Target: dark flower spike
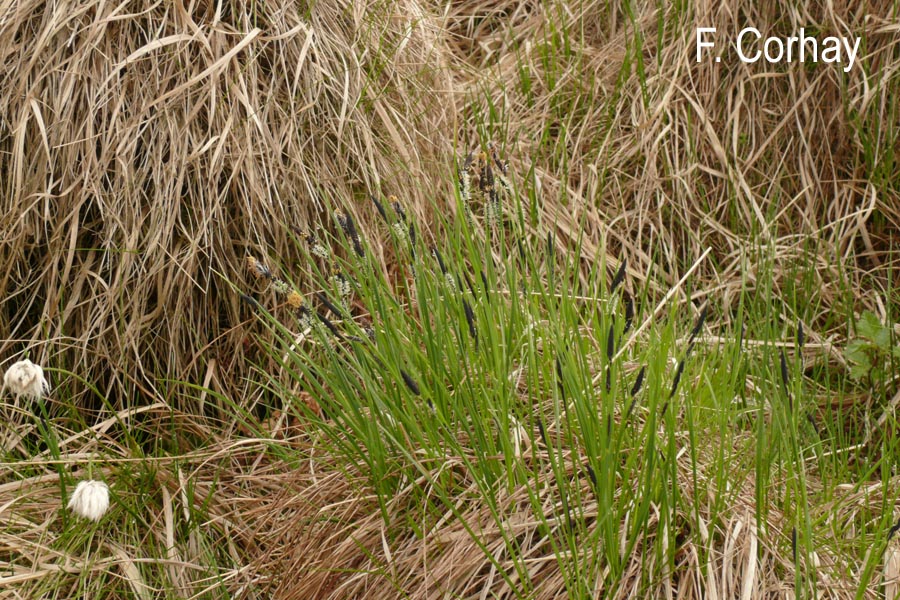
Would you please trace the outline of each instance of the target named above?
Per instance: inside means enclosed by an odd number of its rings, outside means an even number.
[[[538,417],[536,421],[540,435],[545,445],[549,448],[550,446],[544,425],[541,419]]]
[[[589,463],[585,465],[585,469],[588,477],[593,487],[596,488],[597,484],[596,474]]]
[[[796,565],[798,558],[797,530],[796,527],[792,527],[791,538],[791,543],[793,560]]]
[[[699,317],[695,325],[690,334],[689,343],[693,343],[701,331],[707,317],[708,311],[708,303],[703,308]]]
[[[785,354],[783,348],[780,351],[780,365],[781,375],[782,381],[786,391],[788,390],[789,380],[789,373],[786,359]]]
[[[608,332],[606,354],[607,352],[607,360],[611,362],[615,352],[615,341],[614,337],[615,331],[615,323],[613,322],[610,326]]]
[[[621,262],[619,267],[614,276],[610,286],[610,294],[614,293],[617,288],[624,280],[626,272],[627,258],[624,258]]]
[[[255,309],[261,307],[258,301],[252,297],[243,293],[239,294],[241,300],[249,305]]]
[[[900,531],[900,519],[898,519],[898,520],[890,529],[887,535],[886,540],[888,543],[894,535],[899,531]]]
[[[436,246],[432,246],[431,251],[433,255],[436,259],[442,274],[447,275],[447,270],[443,258]]]
[[[521,239],[517,238],[516,240],[516,244],[520,259],[524,264],[527,260],[526,256],[527,256],[523,245]]]
[[[390,223],[389,221],[383,205],[382,204],[375,195],[369,195],[376,208],[380,216],[386,224]]]
[[[400,373],[406,385],[409,389],[414,395],[419,396],[420,394],[420,389],[418,385],[407,372],[400,368]]]
[[[413,251],[413,255],[415,255],[416,237],[416,230],[414,224],[410,222],[408,232],[411,247]]]
[[[640,390],[642,386],[645,374],[646,367],[642,366],[639,372],[635,382],[630,392],[631,396],[634,397]]]
[[[305,241],[312,255],[328,261],[331,257],[331,252],[326,246],[321,243],[315,234],[311,229],[307,229],[303,230],[298,227],[292,227],[295,233]]]
[[[336,317],[343,319],[344,317],[342,311],[329,300],[325,294],[321,292],[317,292],[316,295],[320,302]]]
[[[466,283],[466,285],[471,294],[473,298],[477,298],[476,291],[475,293],[474,285],[467,271],[463,271],[463,275]]]
[[[615,341],[614,337],[615,331],[614,323],[611,324],[608,332],[607,345],[607,364],[605,384],[606,393],[610,393],[611,388],[612,366],[611,362],[615,351]]]
[[[494,184],[494,180],[493,171],[490,164],[486,163],[482,171],[481,176],[479,180],[479,184],[482,191],[489,192],[493,190]]]
[[[634,314],[634,305],[633,300],[631,296],[628,292],[625,292],[625,323],[623,331],[623,335],[628,332],[631,328],[633,322]]]
[[[254,276],[258,278],[273,279],[273,275],[270,269],[263,263],[252,256],[247,255],[246,260],[247,264]]]
[[[817,435],[817,436],[821,437],[821,432],[819,427],[812,413],[807,413],[806,416],[808,421]]]
[[[395,196],[390,196],[391,204],[392,207],[401,222],[406,222],[406,215],[405,211],[400,203]]]
[[[343,214],[343,219],[339,218],[339,222],[347,235],[351,240],[354,250],[359,257],[363,257],[364,253],[358,233],[355,227],[354,221],[350,215]]]
[[[557,378],[557,385],[563,400],[565,402],[566,395],[565,394],[565,389],[563,383],[563,374],[560,361],[558,355],[555,359],[555,363]]]
[[[642,367],[632,388],[631,391],[632,400],[626,412],[625,420],[627,420],[631,415],[637,403],[636,395],[640,390],[642,386],[643,381],[645,372],[645,366]]]
[[[700,332],[707,317],[708,311],[708,304],[705,304],[698,319],[690,333],[688,345],[685,355],[685,359],[689,357],[695,345],[696,339]]]
[[[471,336],[475,342],[477,347],[478,342],[478,338],[477,331],[475,324],[475,319],[473,311],[471,307],[467,301],[464,298],[462,301],[466,319],[468,324],[469,332]]]
[[[487,299],[490,301],[490,293],[489,284],[486,276],[484,272],[480,270],[479,273],[485,293]]]
[[[342,340],[343,336],[342,335],[335,325],[323,314],[319,312],[315,312],[318,318],[335,337]]]
[[[504,174],[508,174],[508,163],[500,159],[498,150],[497,145],[493,142],[488,142],[488,149],[492,160],[494,164],[499,171]]]
[[[782,348],[780,354],[780,366],[781,376],[785,392],[787,396],[789,407],[792,408],[792,404],[793,398],[788,386],[789,382],[789,376],[787,363],[784,351]]]
[[[685,364],[684,358],[678,364],[669,397],[670,401],[673,398],[677,391],[684,368]]]
[[[805,338],[803,326],[802,321],[798,320],[797,343],[798,349],[802,349],[805,343]]]

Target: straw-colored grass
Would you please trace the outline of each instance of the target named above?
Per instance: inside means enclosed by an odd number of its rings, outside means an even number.
[[[346,207],[358,216],[369,215],[366,192],[396,193],[425,217],[429,199],[446,197],[456,146],[471,147],[479,130],[504,141],[515,174],[540,181],[539,220],[558,229],[561,249],[583,234],[585,249],[597,255],[605,235],[613,252],[629,258],[629,273],[663,289],[682,265],[712,245],[715,259],[703,267],[704,279],[729,308],[736,284],[753,282],[755,266],[742,250],[752,238],[768,240],[778,261],[777,277],[800,255],[817,261],[822,316],[839,302],[842,288],[881,286],[900,215],[895,171],[896,132],[881,125],[896,122],[895,32],[889,5],[797,11],[785,5],[675,8],[648,2],[633,4],[630,12],[596,3],[565,4],[462,2],[444,8],[412,1],[384,3],[316,2],[308,10],[292,3],[149,5],[147,10],[87,2],[9,2],[0,6],[0,167],[4,213],[2,354],[9,356],[28,348],[43,362],[81,374],[120,406],[174,393],[159,391],[159,378],[201,382],[225,393],[243,393],[244,311],[223,278],[239,279],[239,262],[247,252],[267,251],[291,263],[288,229],[318,223],[322,198]],[[847,74],[829,67],[779,69],[693,60],[695,25],[731,31],[746,20],[765,30],[811,29],[866,36],[860,65]]]
[[[415,204],[421,204],[452,147],[455,117],[449,95],[451,86],[438,26],[417,1],[392,3],[316,2],[307,10],[292,2],[121,5],[86,0],[60,3],[6,2],[0,4],[0,182],[3,213],[0,281],[7,294],[2,307],[0,354],[7,358],[28,348],[40,363],[75,372],[98,387],[114,406],[141,404],[160,398],[173,402],[172,392],[161,389],[160,379],[199,382],[221,392],[245,394],[244,313],[226,278],[240,278],[244,255],[266,250],[289,259],[288,228],[316,224],[323,201],[343,203],[352,211],[368,190],[400,191]],[[74,381],[72,391],[81,405],[96,405]]]
[[[507,565],[501,534],[462,471],[460,505],[445,526],[414,535],[418,494],[399,493],[383,514],[366,472],[309,445],[304,429],[285,430],[285,414],[257,424],[250,418],[274,403],[265,382],[278,363],[265,348],[270,336],[237,292],[255,289],[243,259],[250,253],[304,281],[314,279],[291,233],[320,224],[334,230],[329,207],[340,206],[353,216],[374,259],[393,272],[396,257],[379,230],[368,195],[398,194],[429,240],[442,236],[433,212],[453,214],[455,159],[488,140],[497,140],[510,165],[533,248],[550,234],[561,256],[579,246],[583,262],[575,276],[589,289],[597,266],[627,259],[628,289],[646,302],[644,316],[665,296],[672,311],[708,302],[715,307],[716,328],[699,342],[718,349],[743,313],[779,323],[749,334],[771,344],[801,320],[806,326],[806,380],[819,417],[874,404],[873,394],[818,375],[846,367],[841,352],[854,314],[868,308],[886,320],[897,319],[900,231],[900,60],[894,3],[697,2],[693,3],[470,0],[443,4],[416,0],[277,2],[106,3],[89,0],[0,0],[0,285],[0,365],[28,356],[46,368],[55,390],[48,408],[60,428],[58,450],[41,445],[32,426],[3,428],[0,473],[0,582],[23,597],[65,597],[102,589],[105,597],[223,595],[296,598],[515,597],[496,565]],[[757,530],[753,466],[741,465],[728,514],[708,514],[715,500],[695,494],[694,478],[714,480],[713,458],[677,453],[678,492],[697,510],[647,533],[611,597],[779,597],[792,595],[798,567],[790,557],[790,529],[774,507]],[[858,591],[855,580],[866,570],[884,568],[853,536],[871,535],[876,513],[893,511],[892,475],[865,470],[883,464],[875,447],[855,456],[860,480],[838,484],[811,513],[823,526],[815,529],[820,591],[832,597],[880,597],[880,576]],[[696,63],[694,28],[717,27],[724,38],[747,24],[778,35],[805,29],[864,38],[857,66],[848,73],[830,65],[743,65],[733,56]],[[115,535],[58,524],[68,468],[91,457],[99,473],[119,475],[110,487],[121,499]],[[542,599],[566,595],[557,554],[532,518],[526,487],[518,487],[500,503]],[[667,570],[640,548],[671,549],[677,569],[648,588],[642,574]],[[748,396],[768,396],[762,371],[747,374]],[[736,432],[728,446],[752,455],[753,431]],[[862,436],[854,430],[831,450],[850,453]],[[748,293],[778,300],[766,307],[740,305]],[[133,426],[132,407],[151,407],[152,418]],[[834,483],[834,478],[808,473],[811,491]],[[8,424],[30,423],[29,413],[10,410]],[[587,501],[582,507],[587,529],[599,518]],[[452,469],[467,456],[449,454],[440,469]],[[550,465],[542,461],[535,479],[551,482]],[[258,298],[269,308],[282,300],[269,293]],[[684,529],[708,518],[707,532]],[[496,554],[493,565],[473,539]],[[272,434],[274,447],[255,438]]]

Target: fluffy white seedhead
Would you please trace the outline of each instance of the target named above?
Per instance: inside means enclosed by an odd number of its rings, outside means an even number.
[[[31,399],[38,399],[49,393],[50,387],[44,376],[43,368],[26,359],[15,363],[8,368],[4,376],[4,387],[17,397],[23,397]]]
[[[85,480],[78,483],[66,507],[78,515],[89,520],[98,521],[109,508],[109,489],[106,483],[100,481],[90,480]]]

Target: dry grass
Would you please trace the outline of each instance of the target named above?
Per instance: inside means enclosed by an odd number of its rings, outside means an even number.
[[[271,468],[264,440],[222,438],[217,431],[203,428],[192,415],[173,414],[161,403],[122,413],[93,427],[91,432],[69,430],[57,422],[62,458],[54,460],[45,453],[24,461],[2,464],[4,481],[0,487],[0,585],[3,597],[123,597],[144,599],[158,597],[223,596],[226,590],[254,589],[254,574],[242,567],[255,549],[253,524],[242,516],[247,504],[257,504],[256,497],[279,492],[257,477]],[[88,461],[95,461],[93,477],[110,481],[113,508],[96,527],[86,526],[63,507],[60,476],[67,480],[68,493],[72,493],[71,477],[84,478]],[[130,449],[127,437],[145,432],[159,436],[173,425],[183,431],[191,430],[208,441],[204,448],[188,450],[175,456],[139,457]],[[21,443],[3,439],[4,456]]]
[[[542,223],[555,224],[561,249],[584,230],[586,254],[600,254],[606,240],[616,255],[628,257],[630,274],[665,289],[681,265],[712,245],[715,259],[703,268],[707,288],[722,299],[725,316],[743,277],[753,286],[756,266],[744,250],[753,235],[769,239],[781,272],[808,248],[816,256],[823,315],[838,301],[841,287],[881,289],[900,220],[898,189],[891,181],[898,140],[883,137],[878,126],[894,119],[898,76],[890,4],[798,11],[776,1],[763,9],[738,3],[726,10],[708,3],[663,15],[668,31],[659,45],[657,3],[634,4],[633,16],[595,2],[551,9],[543,3],[462,2],[443,8],[411,1],[374,4],[317,1],[306,14],[289,2],[266,3],[255,8],[203,2],[134,9],[85,1],[48,5],[37,1],[0,4],[0,166],[4,207],[1,280],[7,292],[0,331],[5,357],[29,348],[42,363],[82,374],[119,407],[161,395],[158,378],[200,382],[228,394],[243,394],[245,314],[223,277],[242,283],[239,261],[248,251],[272,253],[290,264],[296,257],[283,226],[317,223],[323,199],[366,215],[365,191],[397,192],[424,217],[436,189],[445,192],[457,137],[466,148],[478,140],[476,125],[491,103],[503,118],[495,125],[521,182],[532,166],[542,192],[539,210]],[[864,69],[794,68],[766,73],[763,66],[693,62],[693,27],[700,23],[730,32],[746,20],[763,29],[800,27],[865,35]],[[565,52],[559,32],[566,32],[573,50]]]
[[[397,182],[421,181],[424,187],[403,189],[411,202],[421,205],[452,145],[453,104],[435,99],[447,96],[450,86],[435,20],[410,21],[425,10],[417,1],[368,6],[351,2],[316,2],[305,16],[290,2],[158,4],[141,7],[85,1],[49,4],[41,2],[0,2],[0,168],[3,209],[0,281],[7,294],[2,307],[1,354],[8,358],[28,348],[42,364],[73,371],[97,385],[115,407],[147,402],[151,398],[173,399],[158,385],[161,378],[198,382],[228,393],[245,394],[244,319],[237,296],[223,279],[242,280],[242,258],[249,252],[296,258],[285,226],[315,224],[324,201],[342,203],[355,212],[357,200],[367,205],[366,190],[397,191]],[[82,405],[93,402],[76,383],[71,384]]]
[[[659,5],[649,2],[632,3],[633,19],[622,10],[599,3],[576,3],[549,16],[542,3],[485,3],[476,1],[456,4],[447,25],[456,36],[458,52],[475,61],[489,83],[479,83],[508,122],[513,169],[524,174],[534,157],[546,199],[566,196],[568,203],[542,202],[543,222],[557,224],[562,249],[585,231],[587,250],[600,251],[605,236],[629,259],[630,274],[642,278],[659,266],[649,249],[659,252],[664,271],[655,273],[670,285],[681,266],[713,246],[715,260],[703,269],[727,316],[736,286],[746,277],[753,286],[756,267],[746,252],[752,233],[771,242],[780,275],[808,248],[817,261],[823,313],[836,302],[841,286],[887,289],[884,268],[897,257],[887,253],[900,242],[900,190],[893,180],[899,143],[894,126],[898,89],[896,26],[891,3],[838,3],[797,9],[787,3],[696,3],[681,14],[670,4],[665,10],[666,33],[659,44]],[[770,68],[767,64],[743,65],[733,56],[696,64],[694,27],[717,27],[721,37],[733,35],[749,22],[767,34],[813,30],[864,37],[863,66],[846,75],[834,68]],[[552,36],[567,31],[576,50],[567,57]],[[529,94],[520,90],[524,71],[533,85]],[[838,265],[849,269],[847,284],[842,284]],[[565,157],[565,170],[552,167]],[[641,56],[643,76],[638,70],[636,55]]]
[[[289,227],[316,224],[327,204],[342,204],[369,230],[367,191],[398,194],[425,221],[434,199],[449,194],[452,156],[483,138],[503,139],[516,181],[535,183],[539,224],[556,229],[559,248],[567,250],[583,231],[583,253],[628,257],[628,273],[661,296],[709,246],[713,251],[692,283],[692,299],[714,298],[723,323],[729,322],[742,285],[755,289],[762,263],[772,260],[776,291],[808,295],[818,312],[809,324],[811,340],[828,352],[847,328],[841,316],[865,306],[884,314],[886,290],[900,288],[900,188],[896,181],[900,84],[896,16],[890,2],[835,2],[799,8],[788,2],[698,2],[684,11],[647,1],[631,3],[631,12],[599,2],[558,3],[472,0],[454,3],[321,1],[305,7],[288,2],[131,4],[0,0],[0,281],[7,293],[0,308],[0,356],[9,363],[27,349],[34,360],[52,369],[64,395],[81,408],[166,404],[199,414],[194,392],[171,382],[196,383],[247,405],[261,393],[249,379],[255,329],[227,279],[243,287],[247,252],[293,263],[300,257],[288,237]],[[224,464],[205,476],[230,498],[207,509],[220,541],[234,535],[233,560],[253,564],[262,580],[237,569],[225,585],[236,594],[271,585],[279,597],[395,597],[398,583],[410,598],[437,598],[446,589],[467,597],[512,593],[457,523],[418,538],[387,531],[367,488],[320,456],[296,471],[258,461]],[[756,551],[752,486],[737,494],[732,514],[708,532],[708,548],[678,547],[678,573],[648,589],[636,589],[642,556],[628,556],[630,577],[610,597],[750,597],[789,595],[794,565],[784,557],[790,544]],[[864,36],[862,66],[845,75],[838,69],[694,62],[694,26],[736,31],[745,23],[780,32],[804,28]],[[14,532],[0,538],[4,557],[17,552],[34,559],[13,574],[26,593],[33,578],[75,576],[44,571],[47,527],[58,509],[51,465],[44,465],[26,511],[1,511]],[[558,568],[519,494],[506,499],[507,519],[526,543],[540,598],[565,597]],[[201,556],[175,558],[165,579],[186,595],[205,590]],[[823,592],[837,598],[853,595],[844,585],[861,566],[823,551]],[[140,590],[128,565],[139,549],[104,548],[115,560],[89,567]],[[176,511],[165,510],[184,487],[166,480],[156,500],[164,521],[145,525],[163,548]],[[796,290],[794,266],[799,259],[815,266],[814,291]],[[879,492],[871,490],[835,510],[851,523],[854,507],[880,503]],[[501,534],[487,526],[478,535],[503,563]],[[0,486],[0,507],[20,497],[19,483]],[[463,508],[468,522],[491,523],[475,504]],[[415,514],[400,495],[393,515]],[[768,258],[747,250],[764,239]],[[712,576],[700,571],[700,556],[709,556]],[[677,544],[659,533],[646,544]]]

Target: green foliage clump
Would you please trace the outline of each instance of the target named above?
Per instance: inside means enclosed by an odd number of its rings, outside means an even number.
[[[865,311],[856,322],[856,337],[849,342],[844,352],[845,357],[849,364],[850,375],[857,381],[866,381],[873,387],[885,390],[896,377],[897,370],[900,365],[900,341],[894,336],[890,324],[884,324],[873,312]]]

